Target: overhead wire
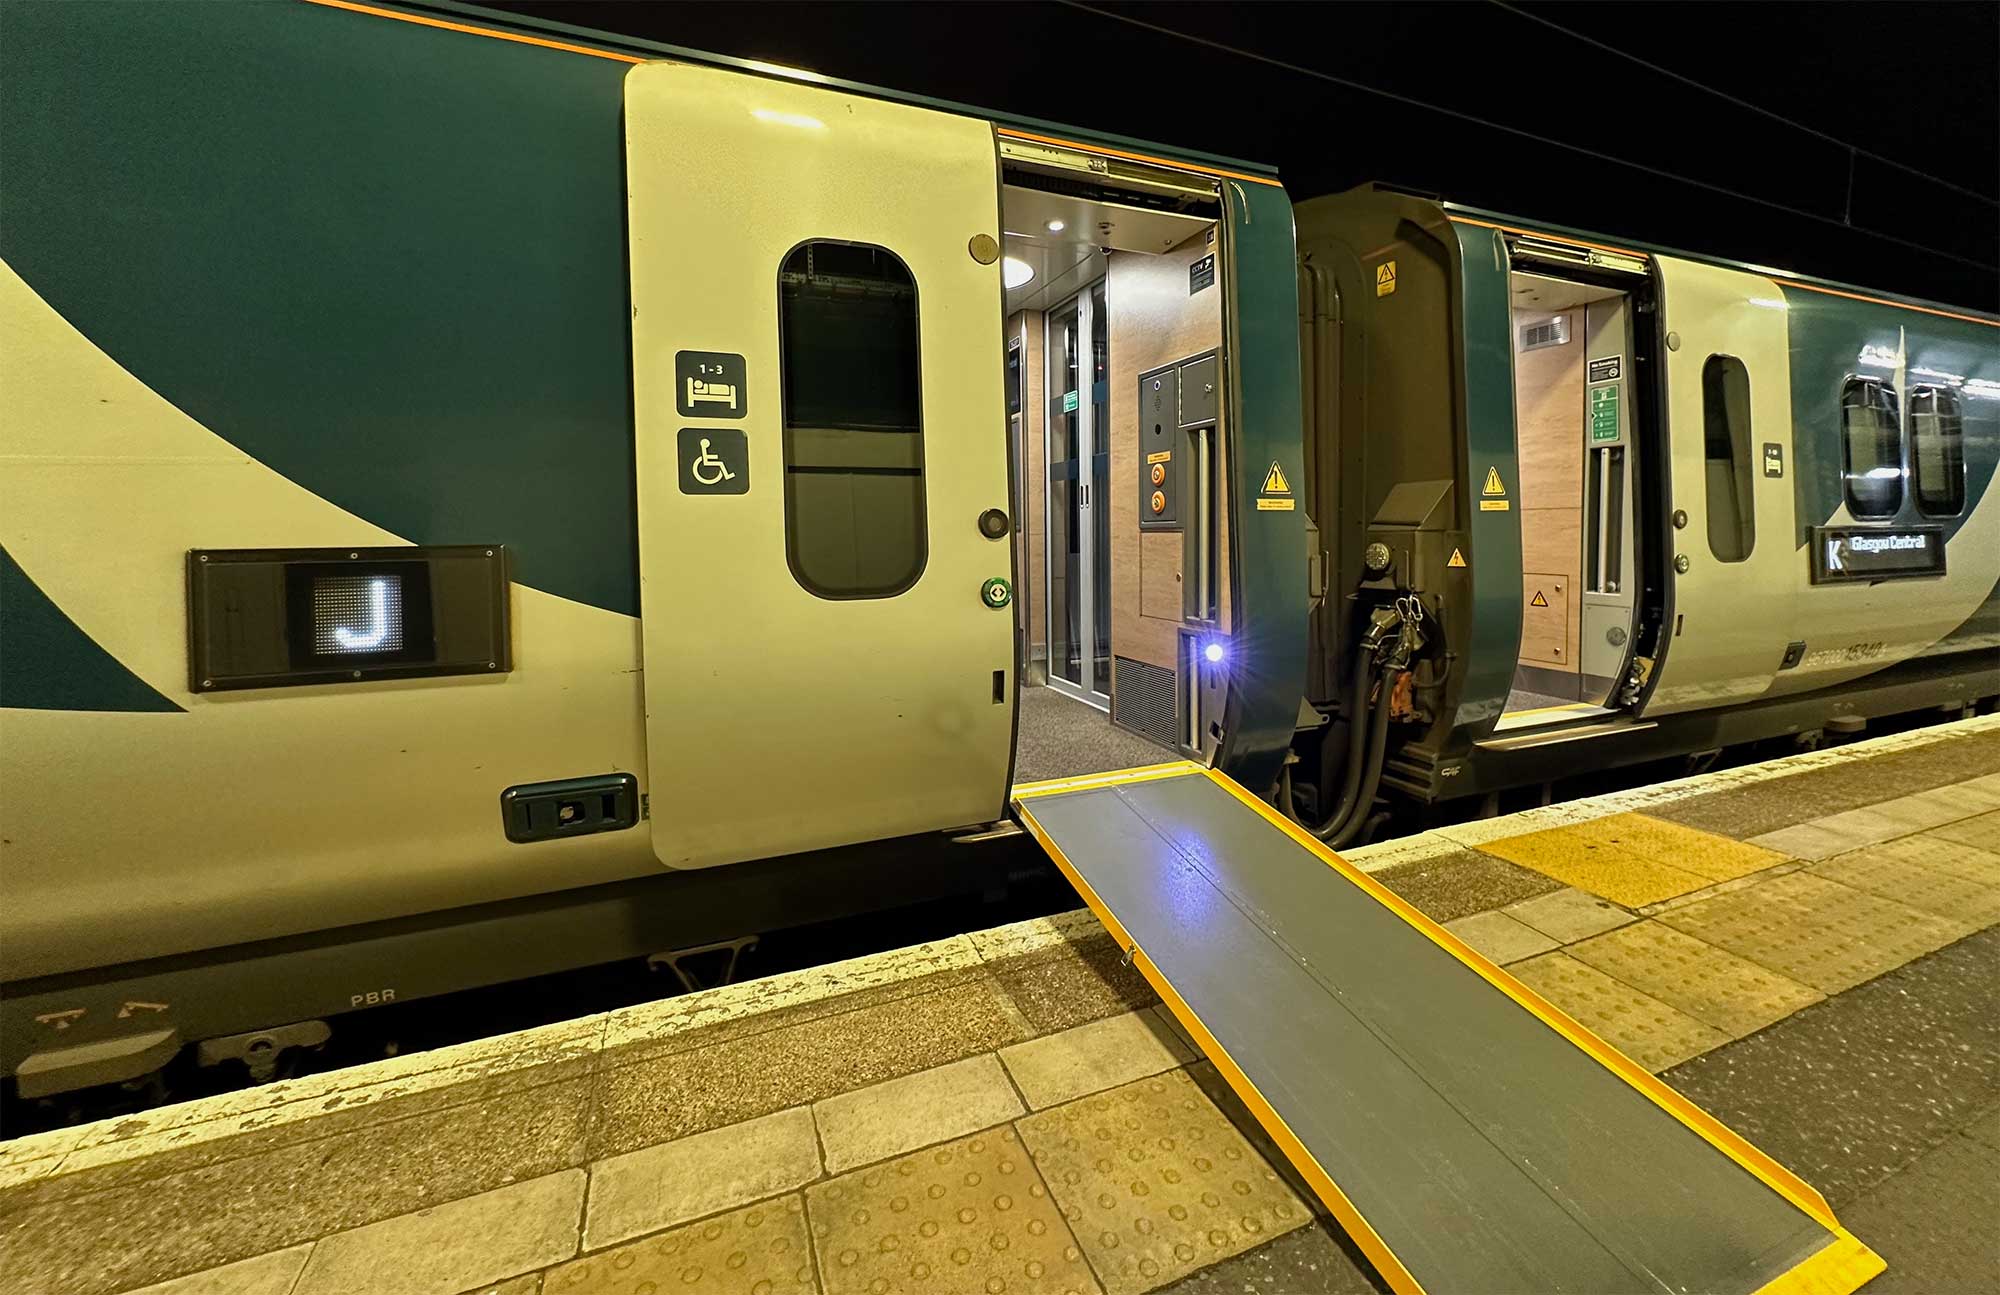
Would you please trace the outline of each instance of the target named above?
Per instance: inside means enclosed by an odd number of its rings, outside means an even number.
[[[2000,263],[1981,260],[1845,220],[1615,155],[1393,91],[1191,33],[1182,32],[1129,14],[1103,9],[1082,0],[1058,0],[1062,5],[1144,30],[1259,63],[1519,138],[1790,215],[1854,232],[1930,255],[1987,271],[2000,270]]]

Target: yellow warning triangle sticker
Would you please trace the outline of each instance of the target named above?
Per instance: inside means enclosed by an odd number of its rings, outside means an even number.
[[[1461,550],[1454,547],[1447,563],[1448,568],[1465,568],[1468,564]]]
[[[1505,494],[1506,490],[1497,471],[1497,467],[1489,467],[1481,493],[1488,496],[1500,496]]]
[[[1532,599],[1530,605],[1536,607],[1547,607],[1549,605],[1542,591],[1537,590]]]
[[[1289,484],[1278,463],[1273,461],[1263,484],[1261,494],[1290,494],[1291,490]]]

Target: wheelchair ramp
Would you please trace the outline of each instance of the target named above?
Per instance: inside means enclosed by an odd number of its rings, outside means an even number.
[[[1811,1188],[1219,773],[1185,762],[1016,788],[1016,811],[1331,1211],[1398,1292],[1688,1292],[1844,1295],[1884,1269],[1882,1260],[1842,1228]]]

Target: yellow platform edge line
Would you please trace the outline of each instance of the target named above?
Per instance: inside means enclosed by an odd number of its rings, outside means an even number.
[[[1341,858],[1318,839],[1218,771],[1209,770],[1211,779],[1478,975],[1606,1067],[1830,1231],[1840,1232],[1839,1224],[1823,1197],[1794,1173],[1646,1070],[1380,883]]]
[[[1164,972],[1145,955],[1114,914],[1025,806],[1017,806],[1029,831],[1058,866],[1123,951],[1130,953],[1134,964],[1264,1128],[1397,1295],[1426,1295],[1420,1284],[1220,1044],[1172,984]]]
[[[1754,1295],[1848,1295],[1888,1269],[1885,1261],[1845,1229],[1836,1227],[1834,1240],[1813,1255],[1757,1290]]]

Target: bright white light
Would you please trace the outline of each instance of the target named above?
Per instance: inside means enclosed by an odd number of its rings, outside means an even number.
[[[1007,289],[1014,289],[1023,286],[1034,278],[1034,268],[1024,261],[1013,257],[1006,257],[1003,261],[1003,281]]]
[[[760,108],[752,110],[752,116],[756,119],[767,123],[789,126],[803,129],[822,130],[826,128],[822,121],[809,116]]]
[[[1225,650],[1222,644],[1218,642],[1209,642],[1203,650],[1204,659],[1211,664],[1218,664],[1224,659]]]
[[[1788,310],[1788,306],[1785,300],[1765,297],[1751,297],[1746,300],[1750,305],[1762,308],[1783,311]]]
[[[370,650],[382,645],[391,628],[388,610],[388,582],[382,578],[369,581],[370,628],[359,633],[343,625],[335,628],[332,633],[341,646],[350,650]]]
[[[1878,345],[1865,345],[1857,358],[1860,364],[1878,367],[1894,368],[1899,362],[1897,349]]]
[[[1966,380],[1963,390],[1967,396],[1991,399],[2000,399],[2000,382],[1983,379],[1974,378]]]
[[[1052,234],[1062,232],[1066,227],[1065,222],[1059,219],[1051,219],[1046,224],[1046,231]]]

